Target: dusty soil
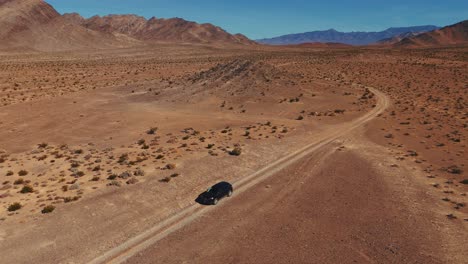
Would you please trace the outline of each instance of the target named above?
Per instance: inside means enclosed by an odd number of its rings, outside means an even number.
[[[364,150],[359,148],[347,149],[345,144],[345,149],[329,149],[310,156],[278,174],[273,178],[257,185],[248,192],[233,198],[210,213],[201,217],[185,228],[160,241],[133,258],[129,259],[127,263],[152,263],[157,260],[163,263],[195,263],[212,262],[235,263],[389,263],[448,263],[449,260],[442,258],[441,250],[444,246],[441,235],[432,231],[446,221],[444,217],[431,214],[424,206],[433,205],[427,202],[409,206],[411,201],[429,199],[424,192],[406,189],[401,183],[403,172],[398,170],[382,173],[382,169],[376,169],[359,153]],[[416,216],[418,220],[416,225],[408,216]],[[406,192],[403,197],[400,192]]]
[[[215,259],[231,262],[270,262],[274,259],[283,262],[390,262],[463,263],[464,252],[459,248],[467,242],[466,175],[466,95],[467,71],[466,48],[420,50],[416,51],[348,49],[267,48],[237,49],[182,45],[158,45],[148,49],[122,49],[84,53],[60,53],[4,54],[0,64],[0,204],[0,248],[7,262],[87,263],[195,204],[193,200],[207,187],[219,180],[239,181],[290,153],[343,129],[379,106],[371,86],[386,94],[393,104],[360,131],[341,138],[342,143],[330,144],[288,166],[283,170],[222,204],[128,260],[132,263],[202,261]]]

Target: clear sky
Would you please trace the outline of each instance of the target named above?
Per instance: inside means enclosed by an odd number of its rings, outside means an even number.
[[[431,25],[444,26],[468,19],[468,0],[405,0],[384,1],[380,0],[351,0],[347,1],[327,0],[234,0],[230,1],[216,0],[45,0],[57,9],[60,13],[77,12],[86,18],[94,15],[119,14],[137,14],[148,18],[154,16],[160,18],[180,17],[185,19],[202,23],[208,22],[219,26],[232,33],[242,33],[253,39],[271,37],[286,34],[328,29],[333,28],[340,31],[379,31],[391,27],[425,25]]]

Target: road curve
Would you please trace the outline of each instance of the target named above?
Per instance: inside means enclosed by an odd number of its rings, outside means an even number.
[[[314,141],[300,149],[281,158],[254,173],[239,179],[233,183],[237,195],[249,189],[260,182],[272,176],[276,173],[318,150],[355,129],[362,126],[376,117],[388,108],[390,104],[390,99],[383,93],[372,87],[366,87],[375,94],[377,102],[375,107],[369,112],[357,119],[339,126],[339,129],[334,129],[331,133],[314,139]],[[106,252],[102,255],[88,262],[92,264],[109,263],[122,263],[143,250],[177,230],[187,225],[196,219],[214,209],[216,207],[202,207],[197,204],[193,204],[148,230],[130,239],[124,243]]]

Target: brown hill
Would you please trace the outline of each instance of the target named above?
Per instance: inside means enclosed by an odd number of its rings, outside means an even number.
[[[14,1],[16,0],[0,0],[0,38],[5,39],[3,38],[9,37],[16,33],[29,29],[35,26],[46,24],[61,16],[55,9],[48,4],[42,1],[34,0]]]
[[[0,48],[20,48],[44,51],[54,51],[93,48],[127,47],[125,46],[134,45],[137,41],[112,35],[90,30],[70,22],[62,17],[52,6],[41,0],[0,0]]]
[[[392,37],[393,38],[388,38],[381,40],[374,44],[371,44],[371,46],[374,45],[392,45],[398,43],[404,39],[407,38],[409,38],[417,36],[425,32],[409,32],[407,33],[402,34]]]
[[[449,26],[445,27],[441,29],[425,33],[412,37],[402,39],[402,40],[394,45],[394,47],[425,47],[442,46],[453,45],[468,44],[468,19],[459,23]]]
[[[65,14],[64,17],[69,21],[99,32],[114,34],[123,34],[136,39],[146,41],[171,42],[202,43],[225,43],[251,45],[256,44],[241,34],[232,35],[221,28],[210,24],[200,24],[179,18],[164,19],[160,19],[153,17],[148,20],[143,17],[134,15],[120,15],[96,16],[85,19],[76,14]]]

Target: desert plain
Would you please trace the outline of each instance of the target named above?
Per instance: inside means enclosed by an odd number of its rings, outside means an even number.
[[[457,47],[412,49],[237,46],[176,45],[157,44],[131,48],[45,53],[4,52],[0,56],[0,235],[1,263],[279,263],[465,263],[468,238],[466,155],[467,123],[467,47]],[[222,180],[231,182],[240,190],[216,207],[205,207],[196,203],[195,198],[209,186]]]

